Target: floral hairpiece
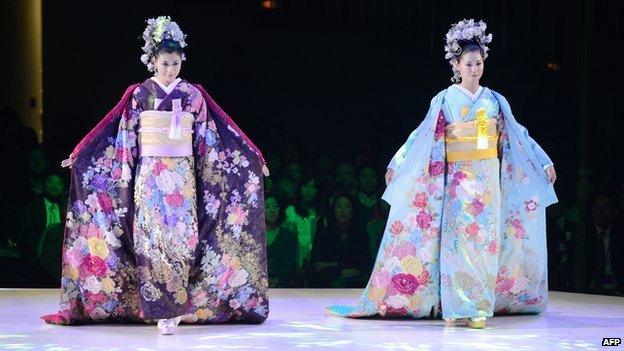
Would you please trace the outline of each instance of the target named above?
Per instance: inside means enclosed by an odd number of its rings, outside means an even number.
[[[186,35],[181,30],[177,23],[171,20],[170,16],[160,16],[156,18],[151,18],[147,20],[147,26],[144,31],[142,37],[145,43],[142,49],[144,53],[141,57],[141,61],[147,66],[149,72],[155,72],[155,67],[151,60],[152,57],[155,53],[156,47],[164,40],[169,40],[177,42],[182,49],[187,46],[185,41]],[[184,61],[186,58],[183,52],[180,58]]]
[[[483,51],[483,59],[487,59],[489,47],[486,45],[492,42],[492,34],[485,35],[487,24],[482,21],[475,22],[473,18],[468,20],[465,19],[452,25],[450,29],[446,34],[445,57],[449,62],[451,64],[460,57],[462,53],[462,49],[458,42],[462,40],[472,41],[481,47]],[[453,82],[459,82],[459,73],[454,71]]]

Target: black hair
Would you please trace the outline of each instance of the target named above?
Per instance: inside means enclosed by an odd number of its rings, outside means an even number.
[[[154,59],[155,58],[157,58],[159,54],[164,53],[178,53],[181,57],[184,53],[184,51],[179,42],[175,41],[176,40],[165,39],[160,42],[155,48],[153,52]]]
[[[325,197],[322,191],[319,187],[319,182],[317,178],[309,174],[304,174],[301,179],[298,186],[297,186],[295,198],[292,204],[295,210],[299,216],[303,217],[307,216],[307,214],[303,207],[303,200],[301,194],[301,188],[309,182],[313,181],[316,188],[317,192],[316,198],[312,202],[312,206],[317,212],[317,217],[322,217],[327,209],[323,207],[323,203],[322,201]]]
[[[279,209],[278,218],[277,216],[276,222],[279,226],[283,223],[285,216],[285,209],[282,205],[282,201],[281,201],[279,196],[278,196],[274,193],[269,192],[264,195],[265,204],[268,198],[272,198],[275,199],[278,205]]]
[[[469,52],[478,52],[481,54],[482,58],[485,58],[485,52],[483,48],[476,40],[472,39],[473,40],[458,40],[458,45],[462,48],[460,56],[456,58],[459,60],[462,54]]]

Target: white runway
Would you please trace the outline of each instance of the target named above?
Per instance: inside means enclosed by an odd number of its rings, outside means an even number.
[[[324,307],[331,304],[354,304],[361,290],[291,289],[271,290],[270,313],[268,320],[263,325],[237,325],[181,326],[173,337],[159,335],[155,326],[143,325],[110,325],[62,326],[46,325],[39,316],[57,311],[58,289],[0,289],[0,350],[52,350],[56,351],[127,350],[147,351],[152,350],[257,350],[454,350],[620,350],[624,346],[603,348],[602,337],[624,337],[624,298],[578,294],[551,292],[549,308],[544,314],[533,316],[496,317],[489,321],[486,330],[473,330],[460,326],[446,326],[441,320],[357,320],[329,316],[324,311]]]

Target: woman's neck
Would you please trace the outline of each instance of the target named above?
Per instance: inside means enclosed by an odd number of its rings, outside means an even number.
[[[277,228],[278,227],[278,223],[276,222],[266,222],[266,229],[268,230],[272,230]]]
[[[154,78],[155,79],[163,85],[163,86],[168,87],[177,79],[175,78],[172,80],[167,82],[167,81],[162,79],[155,75]]]
[[[469,91],[473,94],[474,94],[478,91],[479,87],[479,81],[475,81],[467,82],[462,80],[461,84],[459,85],[461,86]]]

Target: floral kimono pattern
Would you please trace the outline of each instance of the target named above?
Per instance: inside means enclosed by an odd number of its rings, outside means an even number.
[[[129,87],[119,103],[81,142],[72,153],[74,159],[63,250],[60,312],[42,317],[47,323],[70,324],[97,322],[152,322],[156,319],[190,314],[196,323],[263,322],[268,315],[266,255],[262,175],[261,170],[264,161],[260,152],[251,141],[201,87],[182,80],[169,93],[149,78],[142,84]],[[193,157],[139,157],[137,139],[140,112],[147,109],[170,110],[174,99],[180,99],[183,110],[193,115]]]
[[[356,306],[330,306],[327,310],[337,315],[351,317],[381,316],[390,317],[400,316],[442,318],[490,317],[495,313],[538,313],[545,309],[547,301],[545,221],[545,207],[557,201],[543,167],[552,164],[547,155],[516,121],[504,96],[485,88],[474,102],[452,86],[433,97],[426,118],[398,151],[388,166],[396,172],[383,197],[391,206],[388,221],[370,280]],[[476,108],[485,108],[488,118],[497,118],[499,137],[499,157],[480,160],[447,162],[445,155],[445,127],[449,122],[473,120]]]

